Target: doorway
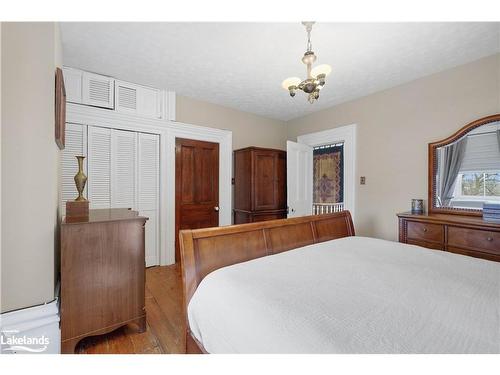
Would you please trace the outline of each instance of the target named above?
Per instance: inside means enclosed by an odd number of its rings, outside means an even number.
[[[335,212],[343,210],[349,210],[354,221],[355,215],[355,205],[356,187],[355,183],[356,169],[356,125],[353,124],[319,132],[298,136],[297,142],[287,141],[287,202],[289,209],[288,217]],[[314,169],[314,154],[319,155],[323,153],[334,154],[326,164],[335,163],[332,174],[339,174],[335,178],[326,173],[326,182],[335,183],[336,187],[330,187],[330,193],[323,196],[324,203],[318,193],[323,188],[320,183],[323,175],[320,169]],[[314,172],[319,173],[315,180]]]
[[[313,209],[312,213],[316,215],[343,211],[344,173],[344,142],[317,146],[313,148]]]
[[[186,229],[194,229],[219,226],[219,143],[180,138],[176,138],[175,147],[175,250],[175,262],[180,261],[179,230]]]

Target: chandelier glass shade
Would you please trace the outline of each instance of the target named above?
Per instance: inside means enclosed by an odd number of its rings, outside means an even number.
[[[282,87],[289,92],[290,96],[294,97],[298,89],[309,95],[308,96],[308,100],[311,104],[319,98],[319,93],[326,83],[326,78],[331,72],[331,67],[326,64],[319,65],[313,68],[312,66],[317,58],[312,49],[312,45],[310,37],[311,32],[314,22],[301,22],[306,27],[306,31],[308,36],[307,43],[307,49],[302,58],[302,62],[307,66],[307,78],[303,80],[297,77],[292,77],[285,79],[282,83]]]

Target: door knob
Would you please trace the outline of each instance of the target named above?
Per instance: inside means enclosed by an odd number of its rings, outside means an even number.
[[[219,211],[219,206],[215,206],[214,209],[215,211]]]

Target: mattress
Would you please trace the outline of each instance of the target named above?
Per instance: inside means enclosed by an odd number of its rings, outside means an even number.
[[[312,245],[222,268],[211,273],[203,279],[188,306],[188,318],[191,331],[209,353],[500,353],[500,263],[409,245],[365,237],[349,237]]]

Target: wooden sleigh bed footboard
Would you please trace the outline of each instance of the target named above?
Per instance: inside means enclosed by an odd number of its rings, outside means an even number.
[[[201,343],[192,336],[187,319],[187,307],[200,282],[211,272],[223,267],[317,243],[349,236],[355,236],[354,228],[349,211],[343,211],[338,213],[309,216],[221,227],[180,231],[180,249],[184,300],[183,304],[186,321],[186,353],[200,354],[206,352]]]

